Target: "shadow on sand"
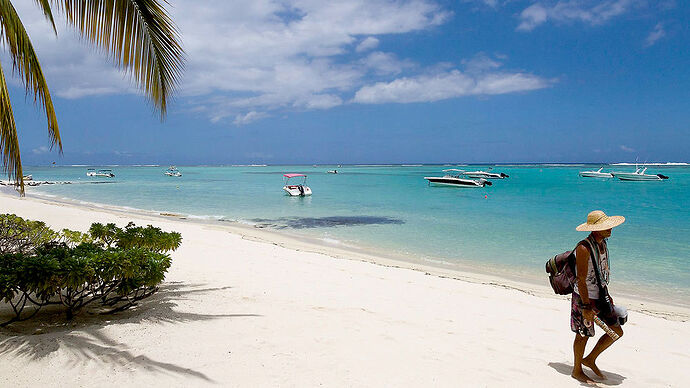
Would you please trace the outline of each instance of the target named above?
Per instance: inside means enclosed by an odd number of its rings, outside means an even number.
[[[599,378],[593,379],[594,384],[581,383],[581,385],[586,386],[616,386],[622,384],[626,377],[615,373],[606,371],[602,369],[601,371],[606,377],[605,381]],[[548,365],[557,371],[571,378],[571,374],[573,369],[573,365],[571,364],[551,362]],[[585,366],[585,373],[591,377],[597,376]]]
[[[118,313],[105,315],[85,311],[70,321],[65,321],[64,313],[52,312],[40,315],[29,321],[15,323],[5,328],[0,329],[0,354],[5,360],[18,359],[38,360],[47,357],[60,350],[67,351],[74,355],[72,364],[78,364],[80,360],[97,360],[105,364],[118,366],[135,365],[147,371],[170,373],[194,377],[209,382],[214,381],[201,372],[179,365],[154,360],[144,355],[133,353],[126,344],[117,341],[104,334],[102,329],[112,325],[150,322],[157,323],[180,323],[261,316],[256,314],[199,314],[176,311],[177,302],[193,294],[204,294],[226,290],[232,287],[205,288],[201,285],[191,285],[177,282],[163,284],[158,292],[134,308]]]

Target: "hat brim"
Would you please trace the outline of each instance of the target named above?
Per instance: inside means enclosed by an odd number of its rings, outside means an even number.
[[[605,220],[596,224],[592,224],[584,223],[580,225],[575,229],[578,231],[599,231],[611,229],[620,225],[625,222],[625,217],[621,216],[610,216]]]

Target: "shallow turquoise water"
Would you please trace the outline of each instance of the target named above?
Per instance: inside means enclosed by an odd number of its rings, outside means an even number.
[[[654,182],[629,182],[580,178],[577,172],[593,166],[496,166],[495,171],[508,173],[511,178],[494,181],[494,186],[481,189],[429,187],[423,177],[440,174],[442,166],[380,166],[368,167],[342,166],[337,175],[325,173],[334,166],[197,167],[179,166],[184,177],[176,178],[162,175],[166,167],[112,167],[117,176],[106,184],[79,184],[42,186],[32,191],[78,200],[238,221],[366,248],[374,247],[385,252],[435,262],[463,263],[533,277],[542,276],[544,263],[552,255],[572,248],[584,235],[574,230],[590,210],[601,209],[612,215],[625,215],[628,222],[615,230],[609,242],[612,264],[612,282],[632,294],[650,291],[667,294],[672,301],[684,303],[690,295],[690,211],[685,207],[690,201],[690,167],[650,167],[649,173],[661,173],[670,176],[670,180]],[[26,168],[38,180],[65,180],[84,183],[104,180],[85,177],[86,167]],[[315,194],[309,198],[292,198],[284,195],[282,175],[285,171],[309,174],[308,183]],[[633,170],[629,167],[612,167],[606,170]]]

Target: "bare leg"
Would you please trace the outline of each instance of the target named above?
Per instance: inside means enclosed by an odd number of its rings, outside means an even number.
[[[574,358],[574,365],[573,370],[571,374],[572,377],[579,381],[587,383],[591,383],[593,381],[583,372],[582,367],[583,357],[586,345],[588,338],[587,336],[582,336],[578,333],[575,333],[575,339],[573,344]]]
[[[582,360],[582,364],[588,367],[598,376],[602,378],[606,378],[605,377],[596,364],[596,358],[614,342],[608,334],[604,334],[599,340],[588,356]],[[623,329],[619,326],[614,326],[610,328],[615,331],[621,338],[623,334]]]

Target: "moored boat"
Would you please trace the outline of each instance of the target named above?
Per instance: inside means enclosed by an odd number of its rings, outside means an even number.
[[[665,175],[661,174],[646,174],[647,167],[641,169],[637,168],[635,172],[614,172],[613,175],[617,178],[621,180],[628,181],[656,181],[668,179],[669,177]]]
[[[164,173],[165,175],[175,177],[181,177],[182,175],[180,171],[174,166],[171,165]]]
[[[86,176],[93,177],[106,177],[111,178],[115,176],[111,169],[101,169],[97,171],[93,168],[88,168],[87,171]]]
[[[467,179],[461,178],[465,171],[456,169],[442,170],[447,174],[442,177],[424,177],[429,183],[429,185],[442,186],[475,188],[479,187],[492,186],[491,182],[483,178],[477,179]]]
[[[602,172],[603,168],[602,166],[601,168],[596,171],[582,171],[578,174],[582,177],[607,178],[613,178],[613,174],[609,172]]]
[[[465,171],[462,175],[472,178],[495,179],[504,179],[509,177],[509,175],[502,173],[495,173],[489,172],[493,169],[489,167],[489,171],[478,170],[476,171]]]
[[[283,189],[288,195],[293,196],[299,196],[303,197],[313,195],[310,187],[306,186],[306,182],[307,176],[303,174],[288,173],[290,174],[284,174],[285,180],[285,184]],[[297,184],[291,184],[290,180],[295,178],[302,178],[301,183]]]

